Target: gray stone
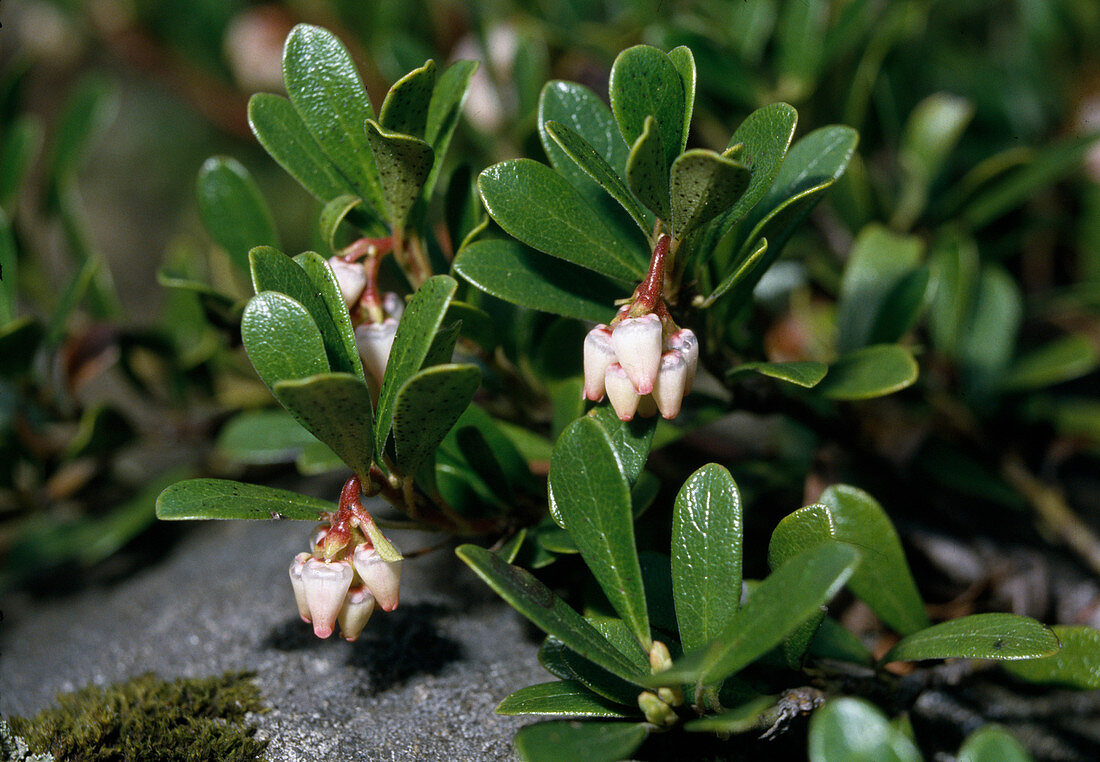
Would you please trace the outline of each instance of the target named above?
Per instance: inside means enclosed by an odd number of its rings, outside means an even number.
[[[553,678],[537,664],[535,643],[526,624],[445,549],[404,563],[400,608],[390,614],[376,611],[358,643],[317,639],[297,616],[286,572],[293,555],[305,547],[310,525],[290,522],[212,522],[194,528],[162,562],[111,586],[85,589],[69,597],[36,602],[23,595],[3,603],[5,618],[0,627],[0,714],[32,714],[50,704],[58,691],[71,691],[89,683],[107,684],[152,671],[165,678],[206,676],[241,669],[253,670],[270,711],[254,717],[272,760],[513,760],[511,737],[524,720],[493,715],[494,705],[514,689]],[[422,535],[395,535],[405,552],[427,543]]]

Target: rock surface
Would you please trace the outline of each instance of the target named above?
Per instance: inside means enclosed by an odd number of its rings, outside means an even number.
[[[56,692],[74,690],[90,682],[104,685],[152,670],[163,678],[206,676],[240,668],[254,671],[270,712],[255,717],[260,736],[269,740],[268,758],[277,762],[316,759],[369,760],[514,760],[511,739],[524,720],[493,715],[493,707],[508,693],[530,683],[553,679],[537,664],[536,647],[524,622],[446,550],[404,564],[401,603],[394,613],[375,613],[359,641],[317,640],[297,616],[286,571],[292,557],[305,544],[309,526],[290,522],[211,522],[190,532],[162,562],[108,587],[86,588],[71,596],[36,601],[25,595],[1,603],[5,617],[0,625],[0,714],[31,714],[50,704]],[[396,535],[405,550],[421,546],[423,537]]]

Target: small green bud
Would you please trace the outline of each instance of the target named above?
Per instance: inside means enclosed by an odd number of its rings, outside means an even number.
[[[670,727],[676,724],[679,718],[671,707],[655,694],[649,691],[644,691],[638,695],[638,706],[644,714],[648,722],[659,727]]]

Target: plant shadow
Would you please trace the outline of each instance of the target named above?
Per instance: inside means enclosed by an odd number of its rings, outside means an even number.
[[[375,695],[398,685],[415,676],[438,674],[444,667],[462,658],[463,650],[460,643],[440,633],[436,620],[448,612],[446,607],[436,604],[421,603],[402,607],[391,613],[376,613],[371,619],[359,640],[355,642],[347,663],[366,672],[368,679],[359,690],[365,695]]]

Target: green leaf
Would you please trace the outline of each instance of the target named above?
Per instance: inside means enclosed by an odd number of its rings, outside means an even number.
[[[840,287],[837,308],[838,350],[842,353],[851,352],[870,344],[881,313],[892,304],[893,289],[911,272],[919,266],[924,248],[922,240],[915,236],[898,235],[877,224],[872,224],[861,230],[853,245]]]
[[[430,58],[424,65],[411,71],[395,82],[388,92],[379,111],[378,122],[386,131],[424,138],[428,119],[429,107],[436,81],[436,65]]]
[[[901,170],[900,195],[890,225],[899,230],[908,230],[925,210],[933,181],[937,178],[974,114],[974,106],[964,98],[946,93],[935,93],[921,100],[909,115],[899,144],[898,161]]]
[[[454,62],[437,79],[429,105],[424,137],[425,141],[433,147],[434,161],[432,169],[423,186],[422,195],[425,199],[430,198],[435,187],[454,132],[458,123],[471,80],[478,67],[478,62],[463,60]]]
[[[707,298],[698,306],[701,310],[709,307],[731,290],[750,277],[756,278],[757,268],[764,259],[768,249],[768,242],[766,238],[761,238],[755,250],[750,253],[736,268],[732,269],[729,273]]]
[[[72,94],[66,101],[52,138],[52,150],[47,175],[52,185],[58,185],[75,174],[94,142],[114,119],[118,109],[118,89],[115,83],[94,74],[83,78]]]
[[[6,127],[0,147],[0,204],[8,206],[16,199],[25,182],[29,171],[38,153],[42,143],[42,127],[37,117],[29,114],[24,114],[12,120]]]
[[[1009,273],[997,265],[987,265],[982,271],[978,285],[976,298],[972,305],[968,324],[958,348],[959,362],[963,367],[967,391],[979,397],[987,396],[1000,389],[1016,348],[1017,335],[1023,320],[1024,305],[1020,289]]]
[[[612,605],[647,652],[651,644],[645,597],[635,543],[629,488],[607,432],[599,423],[587,416],[573,422],[563,433],[554,448],[549,477],[558,514],[573,537],[584,559]]]
[[[280,489],[219,479],[192,479],[175,483],[165,489],[156,499],[156,516],[162,520],[223,519],[284,519],[318,521],[322,512],[333,512],[337,507],[331,502]]]
[[[685,652],[702,648],[726,629],[738,609],[741,592],[741,562],[742,522],[740,494],[728,469],[713,463],[698,469],[684,484],[675,500],[672,532],[672,579],[680,637]]]
[[[355,195],[349,194],[343,194],[333,198],[325,204],[319,217],[318,226],[321,237],[331,251],[335,252],[339,249],[336,236],[341,223],[358,208],[362,209],[362,199]],[[382,230],[372,232],[384,233]]]
[[[252,410],[241,413],[229,420],[219,433],[214,447],[218,457],[237,463],[251,465],[263,465],[290,462],[306,447],[318,440],[295,420],[293,416],[284,410],[271,409],[267,410]]]
[[[652,225],[647,216],[645,210],[638,202],[618,173],[596,149],[577,133],[565,125],[555,121],[548,121],[545,125],[545,131],[568,157],[595,181],[627,211],[646,235],[651,231]]]
[[[650,683],[661,685],[700,681],[704,684],[715,684],[744,668],[779,644],[801,624],[819,612],[820,608],[842,587],[858,564],[860,555],[854,547],[834,542],[825,542],[793,556],[759,584],[725,630],[708,646],[690,653],[676,662],[670,670],[653,675]]]
[[[1056,339],[1031,352],[1016,359],[1010,367],[1003,383],[1005,390],[1026,390],[1039,388],[1078,378],[1092,372],[1100,363],[1100,352],[1091,340],[1082,335],[1076,334]]]
[[[531,685],[513,693],[506,698],[496,707],[495,712],[502,715],[531,715],[600,718],[624,718],[628,716],[620,705],[596,695],[575,680],[562,680],[560,681]]]
[[[742,363],[730,369],[726,374],[727,380],[741,373],[752,371],[762,375],[791,383],[806,388],[812,388],[821,382],[828,371],[828,366],[824,363],[813,361],[792,361],[775,363],[763,362],[750,362]]]
[[[489,239],[471,243],[454,259],[453,268],[457,274],[482,291],[511,303],[549,313],[606,324],[614,316],[613,297],[623,291],[621,286],[568,263],[536,253],[513,241],[498,239]]]
[[[830,617],[823,617],[809,647],[809,653],[816,657],[841,661],[846,661],[867,666],[872,666],[874,661],[873,655],[857,636],[846,629],[838,622]]]
[[[1056,654],[1060,646],[1058,638],[1051,629],[1029,617],[1000,613],[986,613],[963,617],[938,624],[905,637],[882,658],[882,662],[953,658],[981,658],[1007,661],[1038,658]]]
[[[366,380],[362,365],[349,312],[334,272],[325,258],[315,252],[307,251],[293,257],[295,263],[303,269],[316,291],[320,296],[336,329],[340,343],[343,347],[344,362],[350,365],[352,372],[360,378]]]
[[[241,318],[241,335],[246,352],[261,379],[272,390],[278,381],[302,378],[329,372],[324,343],[319,329],[307,310],[298,302],[280,293],[265,292],[254,296],[248,303]]]
[[[1100,690],[1100,630],[1085,626],[1054,625],[1051,629],[1061,643],[1061,650],[1052,656],[1003,664],[1004,669],[1017,678],[1037,684],[1062,686],[1082,690]]]
[[[920,371],[912,353],[905,347],[894,344],[880,344],[863,348],[843,356],[829,367],[829,372],[818,388],[825,397],[837,400],[861,400],[887,395],[906,388],[915,382]]]
[[[588,721],[583,723],[567,721],[550,721],[527,726],[518,731],[515,737],[516,752],[524,762],[566,762],[583,759],[587,762],[613,762],[628,758],[639,747],[649,734],[651,725],[641,723]]]
[[[602,217],[558,174],[548,167],[528,159],[517,159],[496,164],[482,172],[478,180],[478,186],[487,211],[506,232],[535,249],[619,280],[634,281],[644,276],[646,256],[634,245],[623,241],[606,226]]]
[[[280,96],[267,93],[257,93],[250,98],[248,106],[248,120],[253,133],[267,152],[301,185],[318,200],[326,202],[341,195],[358,194],[354,186],[341,175],[315,139],[290,101]]]
[[[1032,762],[1032,757],[1023,746],[1007,729],[995,724],[988,724],[967,736],[956,758],[957,762]]]
[[[589,689],[601,696],[618,704],[630,707],[636,707],[639,690],[638,685],[614,675],[590,661],[580,656],[567,647],[562,650],[562,658],[574,677]],[[595,616],[586,618],[603,637],[635,664],[636,668],[643,674],[649,671],[648,658],[641,650],[637,641],[624,622],[620,619]]]
[[[684,726],[684,730],[691,732],[723,733],[736,734],[762,729],[762,723],[766,712],[776,704],[776,696],[761,696],[748,701],[733,709],[717,715],[706,716],[688,721]]]
[[[916,326],[925,307],[931,276],[930,268],[922,266],[902,277],[888,293],[878,314],[870,336],[869,344],[895,343],[899,341]]]
[[[680,155],[674,162],[671,169],[670,184],[674,238],[684,240],[690,233],[730,209],[747,189],[750,179],[750,170],[739,161],[724,157],[712,151],[701,149],[693,149]]]
[[[421,139],[386,130],[369,118],[366,123],[367,138],[375,157],[384,199],[386,215],[391,226],[396,230],[403,230],[409,213],[420,194],[421,190],[431,171],[435,155],[430,145]]]
[[[882,712],[865,700],[845,697],[830,699],[812,715],[808,744],[810,762],[832,762],[839,759],[848,762],[921,762],[922,757],[911,739],[893,726]]]
[[[465,364],[443,364],[433,366],[417,373],[403,385],[397,396],[394,410],[393,429],[396,448],[396,464],[407,474],[415,474],[425,460],[438,446],[469,404],[480,383],[481,374],[476,366]]]
[[[15,319],[16,313],[17,285],[18,273],[15,243],[10,222],[6,213],[0,208],[0,328],[4,327],[11,321]]]
[[[412,297],[398,325],[380,391],[376,409],[375,452],[384,452],[393,419],[395,402],[400,389],[421,369],[452,298],[457,288],[457,282],[447,275],[436,275],[425,281]]]
[[[66,445],[62,458],[71,459],[91,456],[102,457],[110,455],[134,439],[135,432],[131,424],[118,410],[104,403],[95,403],[81,414],[78,428]]]
[[[774,570],[799,553],[808,550],[828,541],[838,539],[836,523],[829,509],[824,505],[814,504],[795,511],[782,519],[773,531],[769,542],[768,553],[768,565]]]
[[[905,636],[929,626],[929,621],[895,529],[879,503],[866,492],[847,485],[832,485],[821,495],[820,502],[828,507],[835,524],[837,539],[860,548],[864,560],[848,582],[848,587],[869,606],[888,626]]]
[[[467,544],[457,547],[456,554],[483,580],[507,602],[539,628],[558,639],[575,652],[622,678],[634,682],[642,676],[637,667],[613,646],[583,618],[527,571],[506,563],[494,554],[477,546]]]
[[[685,118],[687,102],[681,73],[667,54],[651,46],[637,45],[620,52],[613,65],[610,76],[609,93],[612,111],[627,145],[634,145],[644,130],[647,115],[655,118],[664,147],[663,170],[667,178],[667,171],[685,143],[685,125],[690,117]]]
[[[644,418],[636,417],[629,422],[622,422],[607,403],[592,409],[587,415],[599,423],[607,432],[623,473],[628,482],[632,484],[637,481],[646,463],[656,429],[656,422],[654,418]]]
[[[324,344],[330,367],[338,372],[353,372],[360,363],[358,352],[351,356],[325,301],[305,271],[289,257],[276,249],[266,246],[261,246],[253,249],[248,255],[253,285],[257,294],[267,291],[281,293],[295,300],[307,310],[320,332]],[[341,297],[341,308],[347,312]]]
[[[779,88],[793,99],[800,99],[810,92],[820,73],[830,12],[829,4],[823,0],[808,0],[792,4],[784,4],[780,10],[776,27],[776,64],[780,77]]]
[[[686,46],[680,46],[669,51],[668,56],[680,75],[684,93],[683,124],[679,152],[683,152],[687,144],[694,107],[697,77],[697,69],[692,51]]]
[[[979,277],[979,257],[976,244],[971,238],[960,235],[947,235],[936,241],[930,253],[930,267],[931,273],[930,292],[931,296],[928,323],[933,345],[949,357],[955,357],[968,332],[968,326]]]
[[[335,453],[364,480],[368,477],[373,451],[372,408],[369,390],[362,379],[347,373],[332,373],[278,382],[274,385],[273,392],[278,400],[315,436]]]
[[[550,135],[546,128],[548,122],[555,121],[571,129],[597,151],[620,178],[625,176],[629,147],[623,139],[610,109],[596,94],[586,87],[572,82],[556,80],[547,83],[540,93],[538,121],[540,140],[552,166],[561,174],[587,199],[604,196],[593,180],[569,156]]]
[[[362,198],[380,215],[386,208],[382,195],[378,170],[364,127],[366,120],[375,116],[367,93],[347,49],[331,32],[316,26],[298,24],[287,38],[283,59],[284,82],[292,104],[315,141]]]
[[[665,162],[665,156],[658,124],[653,117],[646,117],[641,133],[632,145],[626,167],[626,178],[630,189],[645,206],[661,219],[667,222],[671,222],[669,178],[669,167]]]
[[[248,253],[253,247],[263,245],[279,247],[279,238],[272,215],[258,188],[245,168],[237,160],[227,157],[213,157],[206,160],[200,171],[197,184],[198,206],[205,226],[212,237],[228,254],[232,262],[243,271],[248,271]]]

